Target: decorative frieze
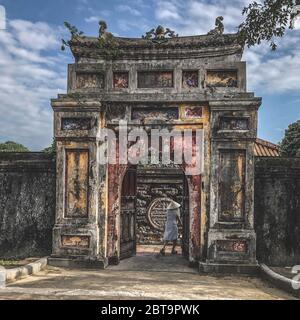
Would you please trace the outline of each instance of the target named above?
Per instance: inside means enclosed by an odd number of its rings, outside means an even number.
[[[76,75],[76,87],[77,89],[94,88],[98,88],[103,89],[104,87],[104,75],[101,73],[97,73],[77,72]]]
[[[140,71],[142,72],[138,72],[138,88],[164,88],[173,87],[173,71]]]
[[[223,130],[249,130],[249,118],[237,117],[221,117],[220,124],[220,129]]]
[[[89,248],[90,242],[90,238],[89,236],[75,235],[62,235],[61,238],[61,243],[63,247],[83,248]]]
[[[209,70],[211,71],[207,71],[207,77],[206,82],[207,86],[214,87],[237,87],[237,71],[235,70],[219,70],[221,71]]]
[[[183,70],[182,73],[182,86],[184,89],[197,88],[198,86],[198,70],[191,71],[187,71]]]
[[[114,72],[113,77],[113,85],[115,89],[121,89],[128,88],[129,84],[129,76],[128,72]]]
[[[157,107],[152,109],[146,109],[141,107],[137,107],[132,109],[132,120],[137,120],[144,121],[145,119],[150,120],[150,119],[164,121],[169,121],[178,119],[179,115],[178,107],[174,107],[160,108]]]
[[[91,118],[62,118],[61,121],[61,129],[64,130],[90,130],[91,128]]]
[[[181,118],[190,119],[199,119],[203,117],[203,107],[201,106],[193,106],[187,105],[181,107]]]
[[[218,253],[219,252],[228,252],[243,253],[247,253],[248,249],[248,245],[247,241],[243,240],[218,240],[216,243]]]

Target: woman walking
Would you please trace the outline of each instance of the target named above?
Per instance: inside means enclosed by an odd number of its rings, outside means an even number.
[[[164,243],[163,247],[160,251],[160,255],[165,255],[165,249],[168,243],[171,242],[173,243],[172,250],[171,254],[177,254],[177,252],[175,249],[177,244],[178,234],[178,221],[181,226],[182,224],[180,217],[180,204],[172,200],[168,206],[167,208],[166,215],[167,217],[165,225],[164,238]]]

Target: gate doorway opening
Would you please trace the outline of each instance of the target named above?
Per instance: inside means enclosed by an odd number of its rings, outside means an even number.
[[[181,216],[182,226],[179,226],[179,236],[177,244],[177,256],[182,256],[189,260],[190,234],[190,215],[188,182],[182,168],[151,168],[141,165],[132,167],[127,170],[123,179],[121,194],[120,236],[120,260],[137,255],[148,256],[158,255],[163,243],[163,238],[166,216],[166,208],[172,199],[181,204]],[[166,250],[166,255],[171,255],[171,244]]]

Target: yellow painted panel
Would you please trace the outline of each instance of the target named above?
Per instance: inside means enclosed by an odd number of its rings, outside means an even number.
[[[89,154],[88,150],[66,150],[66,208],[65,217],[88,217],[88,170]]]

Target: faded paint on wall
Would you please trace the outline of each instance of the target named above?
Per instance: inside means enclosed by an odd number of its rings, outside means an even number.
[[[189,189],[189,200],[190,222],[190,254],[189,258],[191,262],[195,262],[195,261],[199,260],[200,256],[201,236],[201,228],[200,224],[201,218],[201,176],[189,176],[187,177]]]
[[[108,214],[107,219],[107,255],[109,259],[114,259],[118,260],[120,251],[120,221],[121,199],[121,193],[122,181],[127,169],[126,165],[113,165],[109,164],[107,172],[108,178],[108,206],[107,210]]]
[[[89,150],[66,150],[66,208],[65,217],[88,217],[88,186],[89,174],[88,170],[89,162]]]
[[[241,150],[220,150],[220,162],[219,185],[219,196],[220,206],[219,219],[222,221],[229,221],[242,220],[244,216],[245,204],[245,151]]]

